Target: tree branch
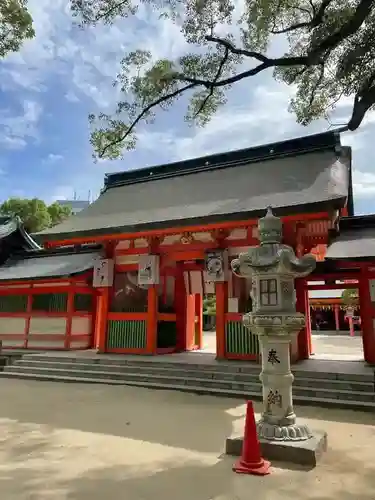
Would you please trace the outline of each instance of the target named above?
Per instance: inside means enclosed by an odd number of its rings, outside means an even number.
[[[239,48],[229,41],[212,35],[207,35],[204,40],[218,44],[225,49],[225,54],[219,65],[215,78],[211,80],[196,78],[177,73],[170,77],[170,81],[176,81],[187,84],[173,92],[163,95],[148,105],[136,118],[131,124],[125,133],[105,146],[99,154],[99,157],[103,157],[106,151],[111,147],[124,141],[132,132],[141,119],[153,108],[187,91],[200,86],[210,91],[195,114],[196,117],[203,109],[212,95],[215,88],[219,88],[231,85],[241,80],[255,75],[269,68],[280,67],[307,66],[323,65],[328,51],[335,49],[340,42],[356,33],[370,13],[373,7],[375,0],[361,0],[351,18],[337,31],[329,35],[318,45],[304,56],[288,56],[277,58],[270,58],[260,53]],[[355,130],[361,123],[366,113],[375,104],[375,87],[362,90],[361,95],[357,94],[355,98],[352,115],[347,127],[350,130]],[[231,53],[255,59],[261,63],[250,69],[224,79],[220,79],[224,65]],[[325,10],[333,0],[323,0],[313,19],[305,25],[311,28],[323,22]],[[322,80],[321,75],[315,89]],[[300,26],[300,23],[294,26]]]
[[[122,142],[131,134],[135,127],[139,122],[152,108],[157,106],[168,100],[178,96],[184,92],[193,88],[197,85],[192,83],[159,98],[144,108],[142,111],[132,123],[129,127],[125,133],[105,146],[99,154],[99,158],[102,158],[107,150],[111,147]]]
[[[369,95],[367,98],[360,98],[357,94],[354,100],[354,104],[351,117],[348,123],[348,130],[353,131],[359,127],[363,120],[365,115],[370,108],[375,102],[375,95],[372,96],[372,100]]]
[[[120,0],[120,1],[116,3],[111,7],[109,7],[101,12],[101,14],[99,10],[99,12],[94,18],[86,17],[83,15],[84,22],[90,24],[94,25],[98,22],[107,17],[112,15],[115,11],[125,5],[130,0]]]
[[[195,118],[201,113],[209,100],[212,96],[215,88],[214,84],[217,82],[221,75],[225,64],[227,62],[229,55],[229,50],[226,46],[225,51],[225,53],[220,63],[216,74],[211,86],[209,94],[208,94],[202,102],[198,109],[194,115]]]
[[[371,12],[371,11],[374,6],[374,0],[361,0],[356,9],[353,16],[337,31],[328,36],[314,49],[310,52],[310,56],[313,58],[327,51],[332,51],[341,42],[345,39],[356,33]]]
[[[258,65],[254,68],[245,71],[238,74],[219,81],[215,83],[209,80],[205,80],[187,76],[182,74],[176,74],[173,79],[184,82],[193,83],[198,86],[199,85],[208,88],[212,86],[217,87],[222,87],[231,85],[245,78],[254,76],[268,68],[277,67],[283,67],[304,65],[309,64],[309,58],[305,56],[295,57],[266,58],[266,62]],[[320,60],[319,63],[323,63]]]
[[[316,27],[322,23],[325,15],[325,11],[328,6],[333,0],[323,0],[317,12],[314,5],[311,1],[312,9],[313,7],[314,14],[311,20],[303,22],[297,23],[281,30],[271,30],[271,34],[283,34],[303,28],[309,28],[311,29]]]
[[[256,67],[233,76],[222,80],[214,81],[195,78],[180,74],[174,74],[172,80],[187,83],[184,87],[161,97],[149,104],[136,118],[125,133],[105,146],[99,154],[99,158],[102,158],[107,150],[111,147],[124,141],[132,132],[141,119],[153,108],[168,100],[173,98],[187,91],[197,87],[202,86],[213,91],[214,88],[219,88],[230,85],[248,77],[253,76],[269,68],[278,66],[282,67],[303,65],[308,64],[309,59],[305,56],[299,57],[291,57],[269,58],[260,54],[234,47],[230,42],[214,37],[206,37],[209,39],[225,47],[228,51],[228,58],[230,50],[236,54],[242,53],[250,57],[255,57],[256,59],[264,61]],[[219,66],[220,72],[217,73],[219,78],[222,70]],[[220,64],[224,65],[224,57]]]
[[[249,51],[245,49],[241,49],[236,47],[230,42],[228,40],[222,39],[218,37],[208,35],[204,37],[206,41],[216,43],[222,46],[227,49],[232,53],[237,55],[241,55],[252,58],[256,59],[261,62],[265,62],[269,60],[267,57],[260,53],[252,51]]]
[[[375,79],[375,73],[373,73],[368,79],[367,81],[357,93],[354,99],[354,103],[351,117],[348,123],[348,129],[352,131],[357,129],[360,125],[364,119],[365,115],[370,108],[375,105],[375,86],[373,86]]]
[[[322,82],[323,81],[325,68],[323,63],[322,62],[320,70],[320,74],[316,82],[311,91],[311,93],[309,101],[309,107],[312,105],[315,98],[315,94],[317,90]]]
[[[107,16],[112,14],[119,8],[126,4],[128,0],[122,0],[118,3],[116,4],[111,7],[107,10],[103,12],[104,13],[99,16],[97,16],[96,21],[96,22],[101,19]]]

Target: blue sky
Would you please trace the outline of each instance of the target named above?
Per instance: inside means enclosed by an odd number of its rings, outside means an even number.
[[[172,161],[227,150],[231,150],[326,130],[329,124],[322,120],[305,129],[297,125],[293,116],[287,112],[288,101],[294,90],[275,82],[270,74],[264,74],[235,86],[229,95],[228,103],[204,129],[188,127],[183,121],[184,107],[182,102],[151,125],[140,128],[137,150],[126,154],[122,161],[92,163],[87,115],[91,112],[112,110],[117,96],[111,84],[123,54],[133,48],[151,48],[157,58],[177,56],[186,52],[186,46],[175,26],[158,21],[147,10],[141,9],[137,19],[120,22],[111,27],[99,27],[82,31],[73,27],[66,0],[29,0],[30,9],[34,19],[37,36],[34,40],[25,43],[21,51],[8,57],[0,63],[0,200],[13,196],[44,198],[48,202],[63,198],[72,198],[74,191],[80,199],[86,199],[89,192],[97,196],[102,185],[104,173]],[[355,206],[356,213],[375,213],[375,154],[374,149],[375,113],[369,115],[359,132],[343,135],[343,142],[353,147]],[[342,122],[350,113],[350,102],[344,101],[338,107],[335,121]]]

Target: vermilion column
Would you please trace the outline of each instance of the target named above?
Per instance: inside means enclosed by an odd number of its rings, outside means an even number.
[[[309,359],[310,352],[311,348],[311,329],[310,316],[308,296],[308,291],[306,285],[306,281],[303,279],[298,279],[295,281],[296,299],[296,310],[301,313],[305,315],[306,319],[306,327],[301,330],[298,335],[298,358],[301,360],[305,359]]]
[[[107,317],[109,304],[109,288],[101,288],[96,291],[98,291],[96,312],[95,325],[95,347],[98,352],[104,353],[106,349]]]
[[[371,300],[369,285],[369,278],[367,269],[362,271],[359,281],[359,298],[362,334],[364,357],[365,361],[369,363],[375,363],[375,342],[374,319],[374,311]]]
[[[339,313],[339,307],[336,303],[334,306],[335,325],[336,332],[340,330]]]
[[[157,324],[158,304],[158,300],[157,289],[156,285],[151,285],[148,289],[148,299],[147,322],[147,337],[146,346],[147,354],[156,354],[157,348]]]
[[[184,351],[186,348],[186,336],[187,314],[187,306],[186,293],[184,279],[184,272],[183,263],[179,262],[176,264],[175,283],[175,304],[176,318],[177,338],[176,347],[178,351]]]
[[[195,294],[195,315],[197,319],[197,322],[195,326],[197,333],[198,333],[197,338],[198,342],[197,343],[197,348],[202,350],[203,344],[203,295],[201,294]]]
[[[215,284],[216,300],[216,356],[219,360],[225,358],[225,318],[227,311],[227,294],[228,286],[227,282],[219,282]]]

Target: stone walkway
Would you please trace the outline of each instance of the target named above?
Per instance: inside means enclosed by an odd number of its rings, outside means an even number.
[[[281,464],[274,464],[272,475],[264,478],[235,475],[231,470],[233,459],[221,456],[225,437],[243,427],[244,403],[237,400],[125,387],[76,385],[0,379],[0,500],[250,500],[289,500],[293,498],[310,500],[373,500],[375,489],[375,420],[373,415],[356,412],[307,408],[298,409],[298,414],[309,421],[311,427],[328,430],[330,449],[319,466],[314,470],[289,469]]]
[[[315,359],[355,361],[363,360],[363,352],[362,339],[360,335],[356,334],[356,336],[351,337],[348,332],[342,332],[338,333],[334,332],[320,332],[322,333],[312,335],[312,342]],[[201,351],[215,353],[216,351],[216,332],[204,332],[203,338],[204,342],[204,349]]]

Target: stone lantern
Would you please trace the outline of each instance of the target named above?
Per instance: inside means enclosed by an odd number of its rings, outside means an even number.
[[[267,208],[267,215],[258,222],[260,246],[252,248],[231,263],[233,272],[240,277],[251,279],[252,311],[243,317],[243,324],[258,335],[261,352],[262,370],[260,376],[263,393],[263,411],[261,419],[257,424],[258,435],[261,440],[278,441],[306,441],[313,436],[307,426],[297,422],[293,407],[292,390],[293,376],[290,365],[290,344],[305,325],[305,318],[303,314],[296,312],[296,300],[294,282],[295,278],[304,277],[313,271],[316,265],[315,258],[311,255],[296,258],[293,248],[282,243],[282,220],[273,215],[271,208]]]

